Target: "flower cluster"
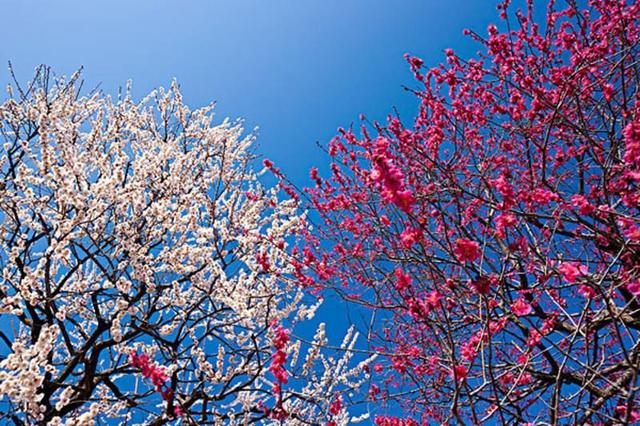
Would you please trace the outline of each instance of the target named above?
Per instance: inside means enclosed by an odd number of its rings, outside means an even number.
[[[402,418],[390,416],[375,416],[374,422],[376,426],[419,426],[418,422],[411,418]]]
[[[272,359],[271,365],[269,369],[276,379],[278,384],[273,388],[275,392],[279,393],[281,389],[280,384],[286,384],[288,380],[288,376],[284,366],[285,365],[287,356],[286,351],[287,344],[289,343],[289,332],[279,324],[274,330],[274,337],[272,342],[275,349]]]
[[[477,242],[464,238],[460,238],[455,243],[455,247],[454,252],[459,261],[463,262],[468,261],[472,262],[478,259],[480,256],[479,244]]]
[[[412,192],[405,186],[403,173],[400,168],[395,165],[387,150],[389,143],[387,139],[383,138],[379,138],[376,142],[374,151],[372,157],[373,166],[370,175],[371,180],[375,183],[381,194],[383,199],[398,206],[403,211],[407,213],[411,212],[411,207],[415,202]]]
[[[165,368],[156,364],[151,361],[149,356],[145,353],[139,354],[133,351],[130,355],[130,362],[133,367],[140,369],[142,375],[151,381],[156,391],[160,393],[164,401],[171,406],[174,404],[174,391],[166,384],[169,378],[166,373]],[[174,405],[172,411],[172,415],[176,416],[180,416],[184,410],[178,405]]]
[[[274,408],[269,412],[271,417],[278,420],[283,420],[289,415],[283,406],[282,395],[282,385],[288,383],[288,374],[284,367],[287,357],[286,349],[289,342],[289,332],[281,325],[274,327],[274,335],[272,342],[275,351],[272,356],[269,370],[276,380],[276,382],[273,386],[272,389],[277,399]]]

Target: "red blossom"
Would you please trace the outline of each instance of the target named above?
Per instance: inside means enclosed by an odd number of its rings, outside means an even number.
[[[459,261],[463,262],[468,261],[472,262],[476,260],[480,257],[480,247],[478,243],[465,238],[460,238],[455,243],[454,253]]]
[[[286,349],[290,339],[288,330],[281,325],[276,325],[273,330],[274,335],[272,342],[275,349],[271,359],[271,363],[269,370],[276,380],[276,382],[273,386],[272,390],[276,397],[276,402],[274,408],[269,411],[270,417],[278,420],[285,420],[290,414],[283,408],[282,391],[282,385],[288,383],[288,373],[284,367],[287,358]]]
[[[511,309],[514,314],[518,316],[525,316],[531,313],[532,309],[531,305],[524,300],[523,298],[519,298],[512,304],[511,305]]]
[[[159,392],[164,400],[171,405],[175,403],[173,389],[167,387],[167,382],[169,378],[164,367],[158,365],[152,362],[147,354],[143,353],[139,354],[135,351],[130,353],[130,364],[134,367],[140,369],[142,375],[153,383],[156,391]],[[181,416],[183,413],[183,409],[178,405],[173,405],[172,412],[173,416]]]
[[[338,415],[340,412],[342,408],[342,400],[340,395],[337,395],[334,399],[332,403],[330,405],[329,410],[330,414],[334,415]]]
[[[559,271],[565,280],[570,283],[573,283],[577,281],[579,277],[586,275],[588,272],[588,268],[584,265],[579,264],[575,262],[562,262],[558,267]]]
[[[627,419],[627,415],[631,424],[640,422],[640,410],[633,410],[628,414],[627,413],[628,410],[626,405],[620,404],[615,407],[615,413],[622,419]]]
[[[419,426],[419,423],[413,419],[409,418],[402,418],[390,416],[375,416],[374,422],[376,426]]]
[[[412,282],[411,277],[400,268],[396,268],[394,272],[396,280],[395,285],[396,289],[401,293],[405,291],[410,287]]]

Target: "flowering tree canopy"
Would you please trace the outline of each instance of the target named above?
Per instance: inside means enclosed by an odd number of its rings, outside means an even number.
[[[326,357],[324,326],[305,344],[292,334],[297,323],[312,317],[320,302],[304,294],[294,280],[289,248],[297,234],[307,225],[294,200],[280,196],[279,186],[266,187],[257,181],[261,171],[254,171],[253,137],[244,137],[240,123],[212,124],[212,105],[192,111],[183,104],[178,87],[155,91],[140,102],[134,102],[128,90],[115,101],[99,92],[81,95],[77,75],[69,80],[51,78],[44,67],[28,87],[11,86],[7,100],[0,105],[0,131],[3,139],[0,173],[0,422],[19,425],[164,424],[246,424],[259,421],[265,424],[346,424],[349,420],[342,398],[360,385],[368,360],[355,360],[348,350],[357,335],[349,332],[337,356]]]
[[[406,56],[419,86],[411,90],[419,100],[418,114],[410,124],[391,116],[386,123],[341,131],[327,146],[333,160],[330,177],[311,172],[316,185],[306,191],[319,216],[319,232],[308,235],[302,265],[314,271],[299,278],[306,284],[332,288],[372,313],[370,350],[386,354],[374,367],[369,396],[392,414],[402,407],[406,416],[378,415],[378,425],[459,424],[623,424],[640,421],[640,101],[640,2],[620,0],[591,0],[587,2],[549,2],[545,23],[536,23],[531,0],[524,11],[512,11],[506,2],[499,4],[502,25],[489,27],[487,37],[467,31],[483,48],[476,58],[466,60],[447,49],[446,62],[428,70],[419,58]]]

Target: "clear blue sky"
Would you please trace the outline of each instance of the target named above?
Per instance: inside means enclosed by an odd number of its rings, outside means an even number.
[[[473,54],[478,47],[461,33],[466,26],[485,33],[487,24],[496,20],[495,2],[481,0],[109,0],[0,0],[0,41],[0,82],[4,86],[9,79],[5,64],[11,60],[21,81],[29,79],[35,66],[41,63],[51,65],[57,74],[69,74],[82,64],[85,68],[85,79],[90,86],[100,83],[104,92],[113,93],[129,79],[133,79],[135,96],[140,96],[160,85],[168,85],[174,76],[180,82],[186,102],[193,107],[217,100],[219,117],[244,117],[248,128],[259,126],[260,153],[274,160],[296,183],[305,184],[309,167],[326,162],[315,145],[316,141],[325,142],[336,133],[336,128],[356,121],[361,112],[374,119],[382,119],[395,106],[409,119],[415,104],[413,97],[401,89],[401,84],[412,84],[412,77],[401,55],[407,52],[421,56],[430,64],[441,61],[443,48],[452,47],[461,53]]]

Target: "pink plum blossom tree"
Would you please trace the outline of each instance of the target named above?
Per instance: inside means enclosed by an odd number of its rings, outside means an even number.
[[[369,398],[380,406],[377,425],[460,424],[626,424],[640,421],[640,96],[640,2],[623,0],[549,1],[545,22],[537,22],[532,0],[521,10],[513,10],[506,1],[499,4],[501,24],[489,26],[486,36],[467,30],[482,49],[476,57],[466,59],[447,49],[445,62],[429,69],[420,58],[406,56],[417,83],[410,90],[420,103],[411,122],[392,115],[387,121],[344,130],[327,145],[332,160],[330,175],[323,177],[316,169],[310,174],[316,185],[305,192],[318,215],[318,231],[308,235],[299,268],[308,267],[314,272],[297,274],[304,285],[331,288],[370,315],[370,350],[384,354],[373,367]]]

